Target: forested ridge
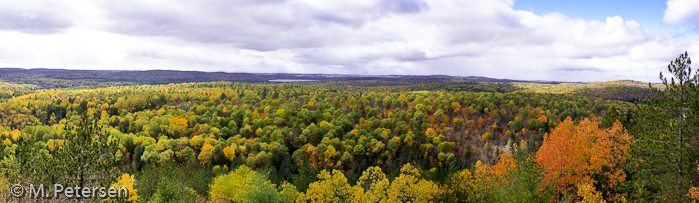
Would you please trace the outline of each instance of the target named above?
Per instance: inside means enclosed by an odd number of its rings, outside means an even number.
[[[697,76],[685,68],[670,69],[678,80],[654,86],[625,88],[629,81],[576,87],[560,84],[484,83],[385,80],[381,79],[325,81],[277,84],[273,83],[210,82],[149,85],[116,82],[109,86],[99,87],[83,86],[79,79],[60,79],[59,83],[78,81],[76,88],[52,88],[33,83],[22,84],[10,81],[0,83],[0,116],[2,189],[14,184],[75,182],[81,185],[116,185],[130,188],[131,198],[117,201],[144,202],[480,202],[562,202],[685,201],[696,199],[697,161],[695,154],[697,114]],[[676,146],[682,153],[668,162],[646,158],[667,152],[666,147]],[[672,112],[657,109],[672,103],[662,99],[674,91],[681,95],[667,98],[684,98]],[[77,172],[69,159],[86,163],[101,163]],[[92,148],[87,156],[77,153],[76,148],[82,141]],[[666,132],[677,127],[682,137],[675,139]],[[15,200],[5,190],[1,190],[2,200]],[[646,170],[678,165],[677,170]],[[688,64],[689,60],[680,57],[675,65]],[[660,117],[671,122],[669,127],[659,122]],[[97,174],[83,178],[78,173]]]

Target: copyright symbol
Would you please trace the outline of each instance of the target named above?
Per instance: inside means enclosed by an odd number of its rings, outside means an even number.
[[[15,184],[10,187],[10,193],[15,197],[22,197],[23,193],[24,193],[24,189],[22,185],[18,184]]]

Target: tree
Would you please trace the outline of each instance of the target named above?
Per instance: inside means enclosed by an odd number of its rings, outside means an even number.
[[[318,202],[350,202],[350,198],[352,195],[352,190],[350,186],[347,182],[346,178],[341,172],[337,170],[333,170],[332,174],[324,170],[318,175],[319,181],[310,184],[306,193],[301,195],[299,199],[303,201]]]
[[[406,163],[400,171],[401,174],[391,183],[388,196],[392,198],[388,201],[411,202],[429,202],[433,201],[441,195],[441,191],[438,185],[423,179],[419,179],[420,175],[419,170]]]
[[[87,115],[83,114],[77,126],[70,125],[66,127],[65,141],[63,147],[57,149],[53,157],[50,161],[53,166],[55,176],[59,180],[55,182],[67,185],[76,185],[82,188],[103,185],[107,185],[113,182],[119,174],[118,167],[115,167],[116,159],[115,155],[118,150],[118,146],[117,141],[109,136],[108,132],[102,130],[102,126],[96,121],[89,121]]]
[[[561,123],[549,134],[545,135],[543,143],[536,155],[536,160],[544,170],[543,185],[553,184],[555,190],[561,194],[565,195],[575,187],[582,183],[599,184],[607,191],[612,187],[624,180],[626,176],[620,165],[630,157],[629,148],[633,138],[626,132],[618,121],[610,129],[599,129],[597,122],[593,119],[585,119],[576,126],[569,117]]]
[[[224,156],[230,161],[231,161],[236,157],[235,153],[235,149],[229,146],[226,146],[223,150]]]
[[[696,203],[697,200],[699,200],[699,188],[695,187],[691,187],[687,195],[694,203]],[[697,167],[697,170],[699,170],[699,167]]]
[[[383,202],[388,200],[388,191],[390,183],[385,174],[381,170],[379,166],[373,166],[364,171],[353,189],[354,191],[352,202]]]
[[[214,155],[214,150],[215,150],[213,146],[208,144],[204,144],[197,158],[201,161],[202,164],[210,164]]]
[[[447,181],[445,195],[445,200],[452,202],[477,202],[481,197],[478,189],[478,185],[476,180],[468,169],[464,169],[457,172],[453,173]]]
[[[293,185],[286,183],[281,186],[278,191],[275,184],[273,184],[268,180],[267,176],[258,172],[254,171],[248,167],[243,165],[231,173],[217,177],[210,186],[210,196],[212,202],[224,201],[241,202],[292,202],[298,197],[298,193]]]
[[[662,82],[662,88],[655,88],[651,86],[651,94],[646,97],[646,105],[637,104],[636,106],[639,111],[637,135],[637,140],[633,147],[639,172],[637,178],[637,193],[642,193],[646,190],[660,190],[660,193],[653,196],[664,201],[687,201],[684,191],[688,190],[690,180],[696,180],[699,174],[692,169],[699,157],[699,72],[692,73],[691,61],[686,52],[668,65],[668,70],[672,75],[670,81],[660,73],[660,78]]]
[[[539,165],[528,152],[521,150],[514,153],[514,158],[507,154],[503,154],[499,163],[491,168],[491,180],[489,188],[493,189],[491,194],[486,194],[495,202],[545,202],[549,201],[549,187],[545,185],[541,185],[543,178],[543,171]]]
[[[123,174],[116,183],[112,184],[111,187],[118,188],[122,187],[126,188],[129,194],[128,195],[128,199],[123,200],[123,199],[117,201],[128,202],[139,202],[140,196],[138,196],[137,191],[134,187],[136,185],[135,180],[133,175],[125,174]]]

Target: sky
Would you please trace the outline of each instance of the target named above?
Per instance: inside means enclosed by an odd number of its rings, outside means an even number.
[[[627,79],[649,82],[659,82],[658,76],[678,55],[687,51],[690,57],[699,55],[699,0],[578,0],[365,0],[208,0],[196,1],[180,0],[118,1],[96,0],[0,1],[0,67],[108,70],[184,70],[265,73],[310,73],[333,74],[481,76],[506,79],[587,82]]]

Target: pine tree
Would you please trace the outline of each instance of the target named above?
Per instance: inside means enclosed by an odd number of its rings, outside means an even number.
[[[668,70],[672,75],[670,81],[660,73],[660,78],[664,88],[659,89],[651,87],[651,95],[647,96],[646,105],[636,104],[639,111],[638,126],[636,134],[637,139],[634,147],[638,170],[638,177],[633,178],[638,181],[635,185],[639,186],[636,192],[641,195],[647,191],[658,191],[662,194],[655,194],[654,197],[665,198],[665,201],[687,201],[683,194],[688,190],[690,180],[696,179],[697,175],[696,171],[692,170],[699,156],[697,138],[699,138],[699,73],[692,74],[691,61],[686,52],[668,65]]]
[[[111,139],[107,132],[102,130],[101,125],[96,121],[89,121],[87,115],[83,114],[82,119],[77,126],[67,126],[64,146],[56,151],[54,158],[50,160],[55,167],[55,174],[58,179],[57,183],[61,183],[65,186],[71,186],[76,185],[80,187],[102,186],[105,187],[114,182],[119,174],[118,168],[115,167],[116,159],[115,155],[118,150],[118,144],[116,140]]]

